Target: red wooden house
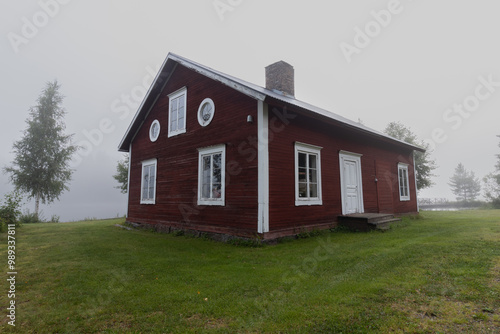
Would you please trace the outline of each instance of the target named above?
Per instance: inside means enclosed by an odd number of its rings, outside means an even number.
[[[128,213],[127,221],[140,224],[154,224],[167,229],[172,228],[268,239],[295,234],[308,229],[328,228],[336,225],[339,216],[357,213],[384,213],[405,214],[418,212],[413,151],[423,149],[395,139],[338,115],[294,99],[294,71],[292,66],[281,61],[266,67],[266,88],[255,85],[170,53],[166,59],[119,146],[119,150],[130,153]]]

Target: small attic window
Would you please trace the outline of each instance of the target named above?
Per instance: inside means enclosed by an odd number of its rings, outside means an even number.
[[[151,125],[149,133],[149,135],[151,142],[155,142],[158,138],[160,133],[160,124],[158,120],[154,120]]]
[[[210,124],[214,116],[215,110],[215,106],[213,100],[209,98],[205,98],[200,105],[198,112],[198,121],[200,125],[204,127]]]
[[[186,132],[186,104],[187,88],[185,87],[169,95],[169,121],[168,138],[176,135],[181,134]]]

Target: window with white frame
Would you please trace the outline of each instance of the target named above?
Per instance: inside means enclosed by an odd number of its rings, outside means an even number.
[[[174,136],[186,132],[186,104],[187,90],[185,87],[169,95],[169,118],[168,137]]]
[[[296,205],[322,205],[321,184],[321,159],[320,155],[321,147],[300,143],[296,142],[295,145],[295,195]]]
[[[214,205],[225,206],[225,144],[199,149],[199,166],[198,205]]]
[[[399,163],[398,166],[399,191],[401,201],[409,201],[410,199],[409,180],[408,169],[408,165],[403,163]]]
[[[156,188],[157,163],[157,159],[151,159],[142,162],[142,167],[141,190],[141,199],[140,204],[155,204]]]

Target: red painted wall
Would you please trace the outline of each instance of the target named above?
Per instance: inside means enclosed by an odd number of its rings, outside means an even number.
[[[160,97],[132,142],[129,208],[128,221],[147,223],[169,222],[202,225],[209,231],[213,227],[228,227],[255,232],[257,228],[257,157],[249,154],[241,154],[252,147],[245,143],[251,142],[257,131],[256,122],[247,124],[247,115],[251,115],[256,119],[257,101],[191,70],[179,65],[166,85]],[[201,207],[197,205],[198,170],[198,148],[226,143],[226,203],[225,207],[215,206],[205,206]],[[168,112],[169,100],[167,95],[187,85],[187,106],[186,133],[168,138]],[[158,158],[157,173],[156,204],[152,205],[140,204],[142,161],[153,158]],[[206,127],[201,127],[196,117],[201,102],[209,96],[214,102],[216,111],[212,122]],[[155,119],[159,120],[161,127],[160,137],[154,143],[149,140],[149,127]]]
[[[166,223],[200,230],[221,232],[245,235],[256,233],[258,216],[257,101],[222,84],[179,65],[172,76],[132,142],[128,221],[144,223]],[[324,117],[302,110],[290,108],[284,114],[281,103],[269,104],[270,224],[271,231],[314,224],[333,223],[342,212],[340,183],[339,150],[363,154],[361,161],[365,212],[408,213],[417,211],[412,152],[408,149],[378,140],[372,136],[355,132]],[[197,206],[198,170],[198,148],[226,144],[226,206]],[[323,206],[295,206],[294,145],[296,141],[321,147],[322,191]],[[168,94],[187,86],[187,112],[186,133],[168,138]],[[140,204],[142,161],[157,158],[156,205]],[[409,163],[411,201],[400,202],[397,175],[398,162]],[[211,124],[206,127],[198,125],[197,114],[200,103],[208,96],[214,101],[216,110]],[[149,138],[149,127],[156,118],[162,126],[158,141],[152,143]],[[254,123],[247,123],[247,115],[253,115]],[[275,108],[281,112],[272,112]]]
[[[376,140],[368,135],[356,133],[336,124],[332,121],[320,116],[306,117],[303,111],[288,108],[286,113],[289,117],[284,121],[282,104],[269,105],[270,129],[271,134],[269,147],[270,163],[270,231],[276,231],[284,228],[297,227],[313,223],[330,223],[337,220],[337,216],[342,214],[339,150],[362,154],[361,162],[364,209],[366,213],[408,213],[417,211],[412,152],[394,145]],[[321,147],[322,195],[323,205],[303,206],[295,206],[294,146],[296,141]],[[400,201],[398,183],[398,161],[409,164],[409,176],[411,200],[404,202]],[[272,111],[278,109],[278,113]]]

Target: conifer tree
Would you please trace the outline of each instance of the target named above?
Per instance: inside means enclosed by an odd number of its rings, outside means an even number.
[[[481,185],[479,179],[476,178],[474,172],[466,170],[463,164],[459,163],[460,164],[456,167],[454,175],[450,179],[449,184],[458,201],[468,202],[476,199],[476,197],[480,195]]]
[[[483,180],[485,184],[485,197],[492,202],[494,206],[500,208],[500,154],[497,154],[496,156],[498,160],[495,166],[495,171],[487,175]],[[500,142],[498,146],[500,147]]]

